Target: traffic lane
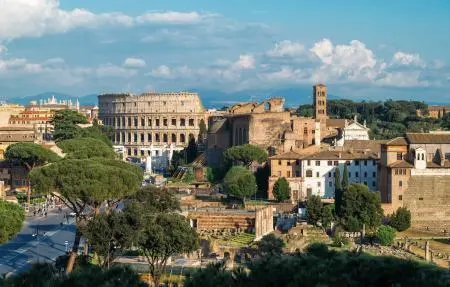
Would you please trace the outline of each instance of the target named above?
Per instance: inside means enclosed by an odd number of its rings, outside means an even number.
[[[54,261],[59,256],[64,254],[66,250],[66,244],[69,249],[73,241],[75,232],[74,219],[70,219],[68,224],[63,217],[63,213],[49,213],[48,217],[32,218],[28,218],[20,233],[14,239],[7,243],[0,246],[0,274],[4,274],[10,272],[20,272],[26,270],[34,262],[45,262]],[[61,228],[61,223],[64,219],[64,224]]]

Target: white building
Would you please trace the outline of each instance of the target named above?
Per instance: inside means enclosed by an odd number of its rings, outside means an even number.
[[[302,191],[302,195],[306,197],[313,195],[318,195],[322,197],[329,198],[334,197],[335,185],[335,170],[339,167],[342,181],[343,176],[344,166],[347,165],[349,176],[349,184],[358,183],[367,185],[370,190],[377,190],[378,184],[377,185],[378,173],[377,169],[379,160],[379,154],[371,151],[341,151],[334,150],[330,151],[322,151],[309,155],[304,156],[301,161],[301,177],[303,178]]]
[[[366,123],[364,120],[364,124],[360,124],[357,120],[357,116],[355,114],[354,120],[349,123],[346,119],[345,124],[345,125],[339,133],[336,143],[337,146],[343,146],[345,143],[345,141],[354,140],[369,140],[369,133],[370,129],[366,127]]]

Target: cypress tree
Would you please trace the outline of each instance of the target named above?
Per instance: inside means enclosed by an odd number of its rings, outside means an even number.
[[[336,167],[335,172],[335,211],[336,215],[340,217],[341,215],[342,198],[343,192],[341,182],[340,170],[339,167]]]
[[[346,164],[345,163],[344,167],[342,183],[341,186],[342,184],[342,189],[345,193],[346,190],[348,190],[349,184],[349,174],[348,169]]]

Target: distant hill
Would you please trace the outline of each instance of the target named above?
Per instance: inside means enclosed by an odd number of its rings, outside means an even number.
[[[312,92],[310,88],[286,88],[288,89],[260,90],[250,90],[228,93],[212,90],[208,90],[190,89],[190,91],[199,93],[205,107],[210,108],[219,108],[232,105],[236,103],[252,101],[260,102],[271,97],[284,97],[286,100],[286,106],[289,107],[312,103]],[[30,101],[38,101],[42,99],[46,100],[54,96],[59,100],[72,100],[74,103],[78,97],[81,106],[82,105],[97,105],[98,101],[97,94],[93,94],[77,97],[77,96],[55,92],[47,92],[30,96],[13,98],[9,99],[9,102],[25,105],[28,105]],[[328,95],[328,99],[337,99],[341,98],[332,95]]]

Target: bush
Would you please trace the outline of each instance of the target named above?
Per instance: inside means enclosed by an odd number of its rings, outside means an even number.
[[[333,238],[333,246],[337,247],[341,247],[348,246],[350,243],[349,239],[345,237],[342,233],[335,231]]]
[[[399,232],[407,230],[411,225],[411,215],[410,211],[406,208],[405,207],[401,207],[397,209],[397,210],[392,216],[390,220],[389,225],[394,228]]]
[[[290,189],[289,184],[285,178],[283,177],[278,179],[277,180],[273,187],[273,194],[277,201],[280,202],[286,201],[286,200],[290,198]]]
[[[396,231],[391,227],[389,226],[383,225],[379,227],[377,234],[377,238],[381,245],[386,246],[387,246],[391,245],[394,241],[396,235]]]
[[[356,232],[361,230],[362,229],[362,225],[356,217],[350,216],[349,218],[348,216],[345,226],[346,226],[346,230],[352,232]]]

